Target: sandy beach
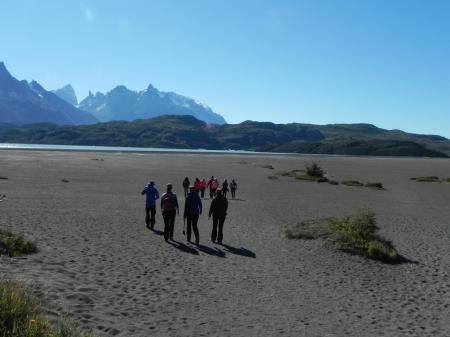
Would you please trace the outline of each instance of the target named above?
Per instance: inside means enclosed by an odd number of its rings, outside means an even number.
[[[39,252],[25,258],[0,258],[0,277],[24,282],[43,296],[50,319],[64,312],[85,331],[91,331],[100,336],[236,336],[375,337],[428,336],[450,336],[450,183],[417,183],[411,177],[433,175],[450,178],[450,159],[295,156],[107,153],[24,151],[2,150],[0,154],[0,176],[9,178],[0,180],[0,193],[8,197],[0,203],[0,227],[21,233],[38,244]],[[207,217],[210,200],[204,199],[204,213],[199,220],[200,246],[187,244],[182,232],[182,218],[177,216],[174,243],[166,244],[162,236],[163,222],[158,206],[156,232],[149,231],[144,224],[144,198],[140,193],[149,179],[154,180],[161,194],[167,182],[172,182],[181,204],[185,203],[181,185],[184,176],[206,178],[216,175],[221,180],[235,178],[239,187],[236,200],[231,200],[224,230],[224,246],[209,241],[211,224]],[[415,263],[391,265],[332,250],[319,240],[288,240],[282,234],[283,226],[309,219],[346,215],[366,206],[375,211],[382,235],[391,240],[400,253]],[[339,180],[381,181],[387,191],[296,181],[288,177],[271,180],[267,177],[278,172],[300,169],[314,160],[329,174]],[[274,170],[266,169],[263,165],[273,165]]]

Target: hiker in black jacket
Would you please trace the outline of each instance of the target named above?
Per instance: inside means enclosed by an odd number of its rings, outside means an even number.
[[[210,219],[212,214],[213,218],[213,227],[211,235],[211,241],[216,243],[216,239],[218,244],[222,244],[223,234],[223,227],[226,216],[227,215],[228,203],[227,199],[222,195],[222,189],[217,189],[216,193],[216,197],[212,201],[210,206],[209,215]]]
[[[202,215],[202,203],[197,191],[194,186],[190,186],[190,191],[185,200],[184,218],[187,223],[187,241],[191,243],[191,233],[193,229],[196,240],[196,244],[199,245],[199,233],[197,225],[200,213]]]

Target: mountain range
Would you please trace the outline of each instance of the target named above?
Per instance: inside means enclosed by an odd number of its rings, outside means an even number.
[[[356,155],[398,156],[450,157],[450,140],[440,136],[411,134],[397,130],[385,130],[369,124],[342,124],[318,125],[294,123],[288,124],[279,124],[248,121],[238,124],[210,125],[191,116],[170,116],[166,115],[151,119],[137,120],[131,122],[117,121],[80,126],[59,126],[46,124],[17,127],[0,123],[0,142],[75,145],[118,146],[147,147],[224,150],[242,150],[323,154]]]
[[[59,97],[53,93],[44,89],[38,82],[34,81],[29,82],[25,81],[19,81],[10,74],[6,68],[3,62],[0,62],[0,122],[20,125],[45,122],[63,125],[71,125],[92,124],[99,121],[88,112],[80,110]]]
[[[90,92],[88,96],[77,105],[81,109],[89,112],[102,122],[106,122],[115,120],[132,121],[138,119],[143,119],[156,117],[162,115],[191,115],[202,121],[213,124],[226,124],[225,119],[220,115],[214,112],[210,107],[191,98],[171,92],[161,92],[150,84],[145,90],[139,91],[133,91],[122,85],[116,87],[105,94],[98,92],[94,95]]]
[[[105,94],[99,92],[94,95],[91,93],[79,103],[74,89],[70,84],[53,91],[48,91],[35,81],[30,82],[17,80],[8,71],[3,62],[0,62],[0,122],[20,125],[38,123],[51,123],[61,125],[81,125],[118,120],[131,121],[137,119],[150,118],[168,114],[173,115],[191,115],[208,123],[217,124],[226,124],[225,118],[214,112],[210,107],[191,98],[171,92],[161,92],[150,84],[146,90],[138,91],[130,90],[121,84]]]

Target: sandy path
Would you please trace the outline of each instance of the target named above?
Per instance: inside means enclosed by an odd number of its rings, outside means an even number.
[[[22,232],[37,242],[41,250],[37,255],[18,259],[1,259],[0,272],[5,276],[34,284],[49,300],[49,315],[55,315],[63,309],[82,327],[104,336],[448,336],[450,332],[450,282],[448,272],[450,265],[450,184],[420,184],[409,180],[411,176],[428,175],[450,176],[450,160],[323,157],[288,157],[137,154],[118,154],[0,151],[0,175],[10,179],[0,181],[0,191],[9,197],[0,204],[0,226]],[[177,244],[166,244],[159,233],[149,232],[144,225],[142,187],[149,178],[155,179],[161,191],[166,182],[173,182],[179,195],[184,175],[207,177],[212,174],[238,180],[240,200],[230,202],[230,211],[225,226],[225,247],[209,243],[210,225],[205,214],[200,220],[201,246],[187,245],[181,232],[182,222],[178,217],[175,232]],[[367,205],[376,211],[383,234],[390,238],[403,254],[419,263],[391,266],[328,250],[320,241],[288,241],[279,234],[283,225],[311,218],[345,214]],[[383,191],[294,181],[288,178],[268,181],[267,176],[279,171],[301,168],[313,158],[339,180],[382,181],[389,190]],[[162,219],[158,211],[156,229],[162,230]],[[263,164],[272,164],[276,171],[260,168]]]

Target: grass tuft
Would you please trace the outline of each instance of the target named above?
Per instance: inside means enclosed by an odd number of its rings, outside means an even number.
[[[382,183],[380,182],[367,182],[365,185],[366,187],[373,188],[380,190],[385,190],[385,189]]]
[[[346,216],[342,218],[331,218],[305,221],[285,229],[285,234],[288,239],[314,239],[323,238],[335,244],[342,250],[347,252],[354,253],[373,259],[389,263],[398,263],[406,261],[397,251],[390,242],[386,240],[377,234],[379,228],[376,223],[375,213],[369,210],[363,210],[353,215]]]
[[[355,186],[360,187],[364,186],[364,184],[358,181],[354,180],[348,180],[346,181],[342,181],[341,183],[342,185],[351,186]]]
[[[418,182],[439,182],[441,181],[439,177],[435,176],[421,176],[423,177],[419,177],[411,178],[411,180],[414,180]]]
[[[306,174],[309,176],[313,177],[320,178],[324,177],[325,172],[323,170],[318,164],[314,163],[310,164],[312,165],[306,165]]]
[[[35,244],[24,239],[23,235],[14,234],[8,231],[0,230],[0,255],[7,255],[11,257],[14,257],[22,255],[35,253],[37,252],[37,248]]]
[[[17,284],[12,282],[0,281],[0,337],[82,337],[66,325],[62,324],[58,329],[52,328],[48,321],[43,316],[36,299],[32,296],[28,294],[26,290]],[[83,335],[83,337],[88,337],[91,335]]]

